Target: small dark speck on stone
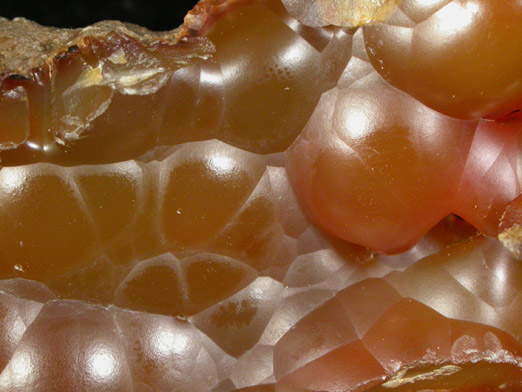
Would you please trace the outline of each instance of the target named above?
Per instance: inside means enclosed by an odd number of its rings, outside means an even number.
[[[22,75],[18,75],[14,74],[16,75],[11,75],[10,74],[9,79],[14,80],[28,80],[28,78],[27,78]]]

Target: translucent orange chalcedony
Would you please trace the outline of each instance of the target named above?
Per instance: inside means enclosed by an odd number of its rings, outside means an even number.
[[[153,33],[137,27],[108,21],[82,30],[55,30],[21,19],[0,22],[0,392],[159,392],[480,391],[522,391],[522,203],[521,199],[522,3],[517,0],[417,0],[387,1],[203,0],[187,15],[183,27],[168,33]]]

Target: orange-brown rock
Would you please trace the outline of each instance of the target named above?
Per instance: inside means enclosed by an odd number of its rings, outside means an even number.
[[[522,340],[521,187],[522,84],[521,64],[522,10],[520,2],[487,0],[383,1],[201,0],[177,30],[161,33],[118,22],[101,22],[85,29],[57,30],[20,19],[0,21],[0,392],[163,392],[476,391],[522,391]]]

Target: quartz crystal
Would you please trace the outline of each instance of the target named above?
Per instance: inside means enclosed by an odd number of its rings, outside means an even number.
[[[0,392],[185,392],[522,391],[522,115],[522,3],[517,0],[308,0],[201,0],[177,30],[161,33],[118,22],[102,22],[84,29],[62,30],[40,26],[25,19],[0,19]]]

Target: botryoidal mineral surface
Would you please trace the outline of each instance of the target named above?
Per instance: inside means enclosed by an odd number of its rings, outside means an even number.
[[[118,22],[102,22],[84,29],[62,30],[40,26],[25,19],[0,20],[0,392],[156,392],[483,391],[522,391],[522,196],[522,50],[522,3],[515,0],[388,0],[317,1],[275,0],[203,0],[189,13],[180,29],[161,33]]]

